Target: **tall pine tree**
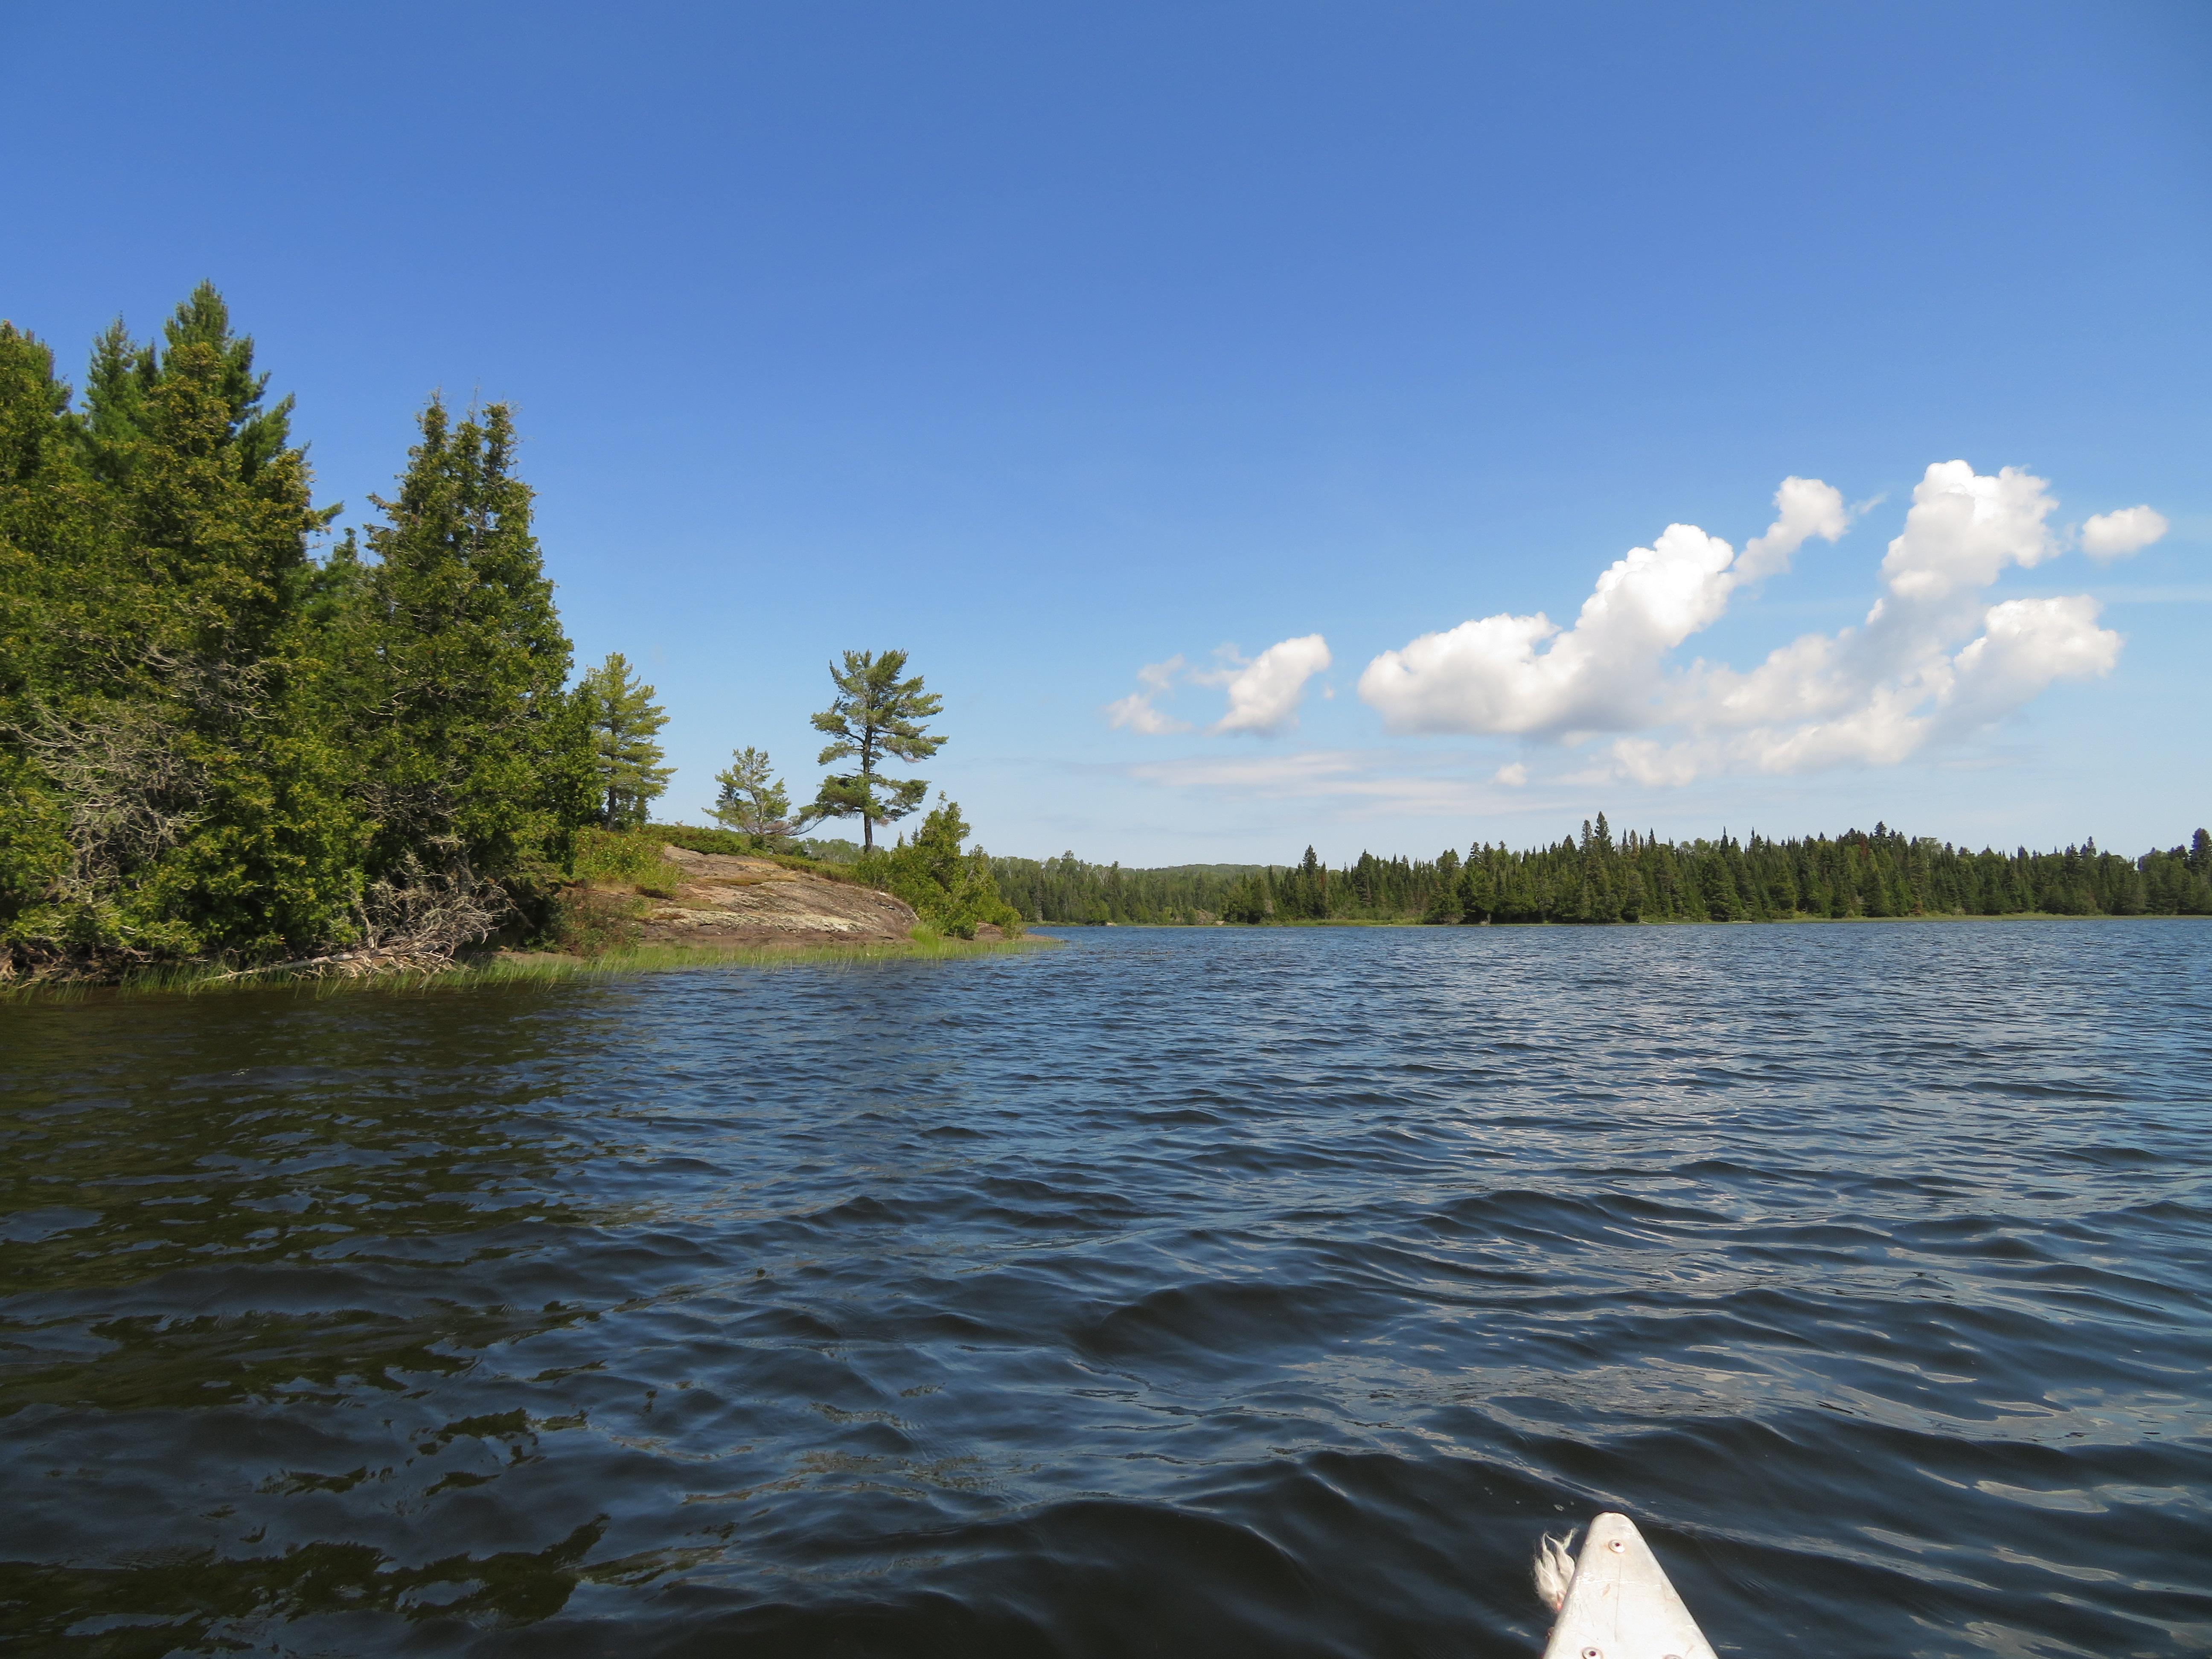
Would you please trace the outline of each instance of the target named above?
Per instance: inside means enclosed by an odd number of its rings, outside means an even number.
[[[921,676],[900,678],[908,658],[905,651],[866,652],[845,651],[842,668],[830,666],[836,694],[830,707],[811,716],[812,726],[834,739],[818,753],[817,765],[848,760],[858,763],[850,773],[826,776],[803,816],[811,821],[859,816],[862,823],[864,849],[872,850],[874,826],[905,817],[920,805],[927,794],[926,779],[884,779],[879,769],[887,759],[912,764],[933,756],[947,739],[927,733],[924,722],[941,712],[941,698],[925,690]]]

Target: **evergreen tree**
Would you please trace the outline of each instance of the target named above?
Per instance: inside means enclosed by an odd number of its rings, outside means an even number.
[[[70,389],[55,377],[52,352],[34,337],[0,322],[0,977],[34,964],[37,941],[50,940],[66,921],[63,905],[77,883],[77,827],[60,781],[40,761],[40,739],[49,720],[64,715],[75,659],[71,608],[82,608],[101,591],[94,552],[98,520],[91,480],[78,468],[64,418]]]
[[[420,438],[393,500],[375,499],[386,518],[366,532],[376,563],[368,569],[356,670],[362,688],[362,787],[374,825],[370,872],[404,890],[441,882],[480,892],[483,883],[498,883],[509,897],[532,897],[568,866],[574,830],[596,815],[598,778],[584,700],[564,693],[571,649],[556,614],[531,522],[532,491],[513,473],[514,440],[510,410],[496,403],[454,426],[435,397],[419,416]]]
[[[577,690],[592,741],[601,821],[606,827],[641,826],[647,821],[649,803],[665,793],[672,769],[660,765],[664,752],[654,738],[666,723],[666,714],[652,701],[655,688],[635,678],[623,654],[612,652],[600,666],[586,673]]]
[[[1241,880],[1222,898],[1218,913],[1223,921],[1235,923],[1256,924],[1270,920],[1274,915],[1275,908],[1267,871],[1254,871]],[[1040,919],[1053,920],[1059,919],[1048,915]]]
[[[935,755],[946,739],[927,732],[923,722],[941,712],[941,697],[925,692],[921,675],[900,679],[908,657],[903,650],[876,653],[848,650],[841,669],[833,664],[830,670],[837,694],[830,708],[812,716],[813,726],[834,738],[817,756],[817,765],[857,759],[854,771],[826,777],[804,817],[810,821],[858,816],[863,823],[863,849],[873,850],[873,826],[906,817],[919,806],[927,792],[925,779],[884,780],[878,769],[887,757],[914,763]]]
[[[1276,884],[1274,896],[1277,909],[1285,917],[1306,920],[1324,919],[1329,913],[1328,872],[1310,845],[1298,865],[1285,874]]]
[[[733,752],[732,763],[715,775],[720,793],[711,814],[726,828],[770,842],[781,840],[791,833],[789,799],[786,785],[774,777],[769,757],[766,750],[750,747]]]
[[[70,853],[33,905],[12,921],[15,955],[27,965],[65,960],[116,965],[211,954],[262,958],[307,948],[345,930],[356,896],[358,829],[331,726],[316,641],[304,612],[309,539],[331,516],[312,507],[305,452],[289,443],[289,399],[265,408],[251,339],[234,335],[221,297],[204,283],[164,325],[162,345],[132,346],[118,324],[96,350],[85,413],[70,416],[13,344],[10,404],[20,414],[43,398],[48,411],[35,468],[8,489],[30,527],[32,571],[19,587],[50,637],[44,665],[13,722],[16,757],[43,781],[32,792],[60,807]]]

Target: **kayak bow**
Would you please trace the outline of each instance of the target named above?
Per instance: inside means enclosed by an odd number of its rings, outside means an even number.
[[[1595,1517],[1579,1557],[1569,1557],[1565,1547],[1547,1537],[1540,1547],[1536,1568],[1539,1594],[1559,1611],[1543,1659],[1717,1659],[1632,1521],[1611,1511]]]

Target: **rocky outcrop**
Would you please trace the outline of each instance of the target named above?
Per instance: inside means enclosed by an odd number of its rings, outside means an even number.
[[[681,875],[671,897],[653,899],[639,921],[643,943],[713,945],[866,943],[906,940],[919,918],[907,903],[881,890],[785,867],[766,859],[698,853],[668,844],[662,855]]]

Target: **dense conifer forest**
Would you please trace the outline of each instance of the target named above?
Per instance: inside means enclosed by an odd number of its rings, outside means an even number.
[[[595,805],[597,787],[584,708],[565,689],[571,662],[531,528],[531,491],[514,476],[510,412],[497,403],[457,422],[435,398],[419,415],[417,446],[363,549],[350,535],[319,563],[308,550],[338,509],[313,503],[306,452],[290,433],[291,400],[268,402],[250,339],[234,333],[220,295],[203,284],[149,343],[132,341],[119,322],[97,341],[79,406],[42,342],[0,324],[0,972],[102,974],[156,963],[313,957],[349,943],[405,956],[542,909]]]
[[[1975,851],[1877,826],[1870,832],[1778,841],[1757,836],[1673,842],[1632,832],[1616,839],[1602,813],[1577,836],[1524,852],[1482,843],[1429,860],[1362,857],[1340,869],[1325,867],[1310,849],[1291,866],[1196,866],[1147,871],[1086,864],[1075,859],[993,860],[999,890],[1031,921],[1095,924],[1358,921],[1498,922],[1725,921],[1957,915],[2212,915],[2212,839],[2200,828],[2189,843],[2131,859],[2099,849],[2093,842],[2048,853]]]
[[[990,863],[999,892],[1029,921],[1102,925],[1204,923],[1218,920],[1227,895],[1242,881],[1266,874],[1263,866],[1200,865],[1139,870],[1083,862],[1071,852],[1055,859],[994,858]]]
[[[314,503],[307,453],[218,293],[203,283],[151,341],[134,341],[119,320],[95,343],[80,398],[36,337],[0,321],[0,979],[111,978],[176,968],[358,972],[436,969],[483,942],[574,945],[571,899],[592,876],[658,856],[647,811],[670,776],[654,738],[665,718],[620,653],[577,678],[532,525],[532,490],[517,476],[512,411],[497,402],[459,416],[430,398],[391,499],[371,497],[377,517],[314,557],[340,507]],[[880,777],[879,762],[927,755],[941,742],[915,723],[937,707],[901,653],[847,653],[838,701],[816,720],[854,738],[823,755],[861,754],[857,771],[828,778],[808,822],[860,816],[866,833],[920,808],[924,781]],[[998,900],[955,805],[941,800],[908,843],[863,858],[858,876],[908,898],[927,922],[953,933],[1019,922]],[[738,844],[787,854],[788,826],[778,820]],[[781,799],[763,754],[750,749],[763,799]]]

